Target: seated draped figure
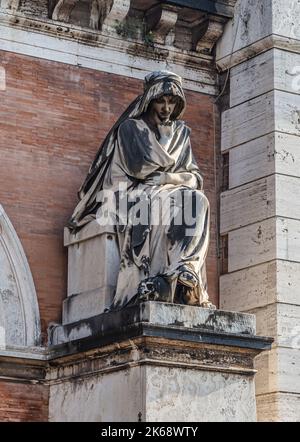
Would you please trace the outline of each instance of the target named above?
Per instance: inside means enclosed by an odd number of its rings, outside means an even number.
[[[215,308],[209,301],[207,290],[205,262],[209,241],[209,220],[210,216],[209,203],[203,192],[203,181],[192,152],[190,140],[190,130],[180,118],[184,112],[186,104],[181,78],[176,74],[166,71],[149,73],[145,78],[144,93],[136,98],[129,106],[109,132],[101,146],[79,191],[80,200],[69,222],[68,228],[75,233],[88,223],[95,220],[102,225],[114,225],[120,254],[120,266],[114,298],[109,310],[119,309],[142,301],[153,300]]]

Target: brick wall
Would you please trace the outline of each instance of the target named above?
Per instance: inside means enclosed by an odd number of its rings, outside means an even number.
[[[111,126],[133,98],[142,91],[142,81],[128,78],[6,52],[1,52],[0,65],[6,68],[6,91],[0,91],[0,200],[11,220],[21,240],[30,265],[37,291],[43,330],[45,339],[47,326],[50,321],[60,321],[62,301],[66,296],[67,271],[67,257],[63,245],[63,228],[77,201],[77,191],[85,176],[101,141]],[[213,106],[211,97],[187,91],[188,108],[184,119],[192,129],[193,148],[204,177],[206,191],[212,207],[211,239],[209,256],[207,261],[210,295],[214,303],[218,298],[218,278],[215,234],[216,230],[215,217],[216,199],[213,142],[214,144]]]
[[[0,383],[0,422],[39,422],[48,421],[48,403],[49,389],[46,385],[15,383],[2,381]]]

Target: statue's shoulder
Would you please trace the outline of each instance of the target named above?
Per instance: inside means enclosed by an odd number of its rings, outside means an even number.
[[[119,127],[119,131],[123,132],[127,133],[125,132],[131,131],[137,128],[140,120],[133,118],[127,118],[126,120],[121,123]]]
[[[177,120],[175,121],[176,127],[176,129],[182,131],[182,132],[185,136],[189,136],[191,132],[191,130],[189,126],[184,122],[186,121],[181,120]]]

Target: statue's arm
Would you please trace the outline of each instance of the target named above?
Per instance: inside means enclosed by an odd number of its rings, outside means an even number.
[[[134,120],[127,120],[119,127],[118,134],[118,146],[119,166],[127,176],[140,181],[143,181],[156,172],[162,169],[163,165],[163,160],[162,156],[157,155],[146,131],[141,131],[137,126]]]
[[[189,172],[182,172],[172,173],[166,172],[164,178],[165,184],[183,185],[189,187],[195,190],[198,186],[198,181],[196,177],[193,173]]]
[[[190,137],[190,132],[191,132],[190,128],[186,127],[187,133],[186,140],[184,144],[183,154],[181,158],[178,163],[176,171],[186,173],[186,172],[192,175],[196,181],[196,188],[203,191],[203,179],[197,163],[193,154]]]
[[[188,188],[203,190],[203,181],[202,176],[193,155],[190,140],[190,129],[185,126],[184,129],[184,136],[182,139],[182,152],[175,167],[172,168],[172,172],[154,172],[146,179],[145,183],[149,185],[163,185],[168,184],[182,186],[190,187]],[[161,138],[159,143],[163,146],[164,140],[166,140],[170,137],[170,133],[173,131],[174,125],[159,126]]]
[[[185,125],[184,131],[185,135],[185,139],[183,143],[181,156],[180,156],[176,165],[172,173],[166,173],[165,182],[169,184],[180,185],[184,185],[191,188],[196,189],[203,190],[203,179],[200,171],[196,161],[193,154],[191,144],[190,138],[190,134],[191,130]]]
[[[179,172],[175,173],[167,172],[156,172],[147,177],[144,184],[153,185],[164,185],[168,184],[177,185],[183,185],[194,189],[198,188],[198,181],[196,177],[193,173],[187,172]]]

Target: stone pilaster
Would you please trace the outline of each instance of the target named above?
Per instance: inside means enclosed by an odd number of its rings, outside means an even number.
[[[228,241],[228,270],[221,278],[220,286],[221,308],[256,313],[258,334],[274,336],[275,340],[272,350],[257,359],[257,388],[258,420],[289,421],[299,421],[300,411],[300,352],[300,330],[299,326],[300,312],[300,208],[299,204],[300,186],[300,80],[300,6],[298,1],[271,0],[250,2],[242,0],[237,3],[234,21],[227,26],[217,50],[217,61],[221,70],[230,68],[230,108],[222,114],[222,154],[229,157],[229,177],[228,190],[221,195],[221,232],[224,242]]]

